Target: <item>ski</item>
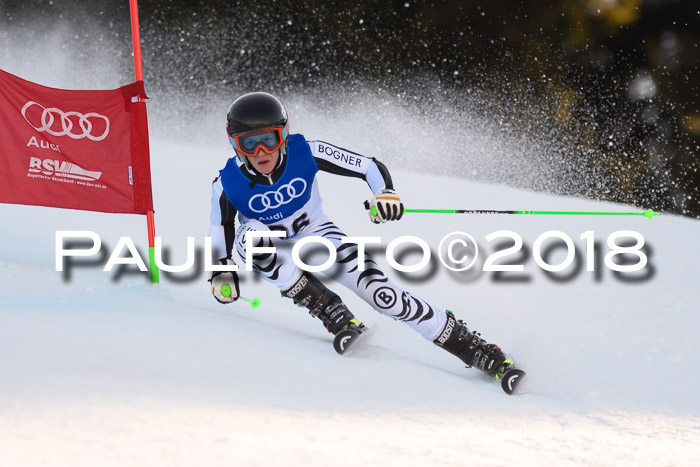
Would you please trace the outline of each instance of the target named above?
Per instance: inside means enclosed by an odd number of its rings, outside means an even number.
[[[361,327],[345,329],[339,332],[334,338],[333,345],[336,352],[341,355],[345,354],[367,330],[366,326],[361,325]]]
[[[339,332],[334,337],[333,343],[334,349],[339,355],[347,354],[356,344],[359,340],[363,340],[370,331],[366,326],[357,320],[353,319],[349,327]],[[494,376],[499,381],[504,392],[509,395],[513,395],[522,393],[522,388],[520,385],[527,372],[515,367],[513,360],[507,359],[500,366]]]
[[[501,376],[497,376],[497,379],[500,380],[503,391],[507,394],[512,395],[522,393],[518,389],[526,374],[523,370],[513,367],[511,362],[510,368],[504,368]]]

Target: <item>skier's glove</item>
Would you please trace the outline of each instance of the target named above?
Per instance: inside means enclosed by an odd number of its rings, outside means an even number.
[[[215,271],[209,281],[212,286],[212,293],[215,299],[222,304],[234,303],[240,296],[239,283],[237,272]],[[217,261],[222,265],[231,266],[235,264],[230,258],[224,258]]]
[[[401,219],[404,212],[404,207],[398,195],[391,189],[384,189],[377,193],[371,200],[369,215],[372,222],[377,224]]]

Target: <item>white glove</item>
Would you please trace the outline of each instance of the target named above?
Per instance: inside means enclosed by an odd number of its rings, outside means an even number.
[[[369,213],[370,219],[373,223],[383,223],[389,221],[400,220],[404,212],[404,207],[398,195],[391,189],[385,189],[375,194],[370,204],[370,209]]]
[[[235,302],[240,297],[239,283],[239,279],[236,272],[215,271],[209,281],[212,286],[212,293],[216,300],[223,304]],[[224,258],[217,261],[222,265],[231,266],[235,264],[230,258]]]

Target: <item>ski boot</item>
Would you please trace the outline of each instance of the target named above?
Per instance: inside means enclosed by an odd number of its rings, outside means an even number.
[[[288,291],[283,291],[282,295],[292,299],[295,305],[308,309],[311,317],[318,317],[329,332],[335,335],[344,330],[353,330],[360,333],[364,330],[364,325],[353,317],[354,316],[348,309],[339,296],[327,288],[314,276],[308,272],[304,272],[299,280]]]
[[[502,350],[496,344],[489,344],[482,338],[478,332],[472,332],[462,320],[457,320],[449,309],[447,313],[447,321],[445,327],[434,343],[456,356],[469,367],[475,367],[488,375],[493,376],[500,380],[506,372],[514,367],[513,361],[508,359]]]

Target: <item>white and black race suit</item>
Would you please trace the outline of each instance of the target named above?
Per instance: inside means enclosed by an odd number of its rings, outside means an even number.
[[[327,218],[323,211],[316,176],[319,170],[345,176],[363,178],[374,193],[386,188],[393,188],[390,175],[381,162],[320,141],[308,141],[300,134],[289,135],[286,154],[282,153],[279,164],[270,175],[262,175],[250,169],[237,157],[231,158],[213,184],[210,233],[215,259],[231,256],[234,245],[240,258],[245,261],[246,253],[245,232],[250,231],[281,230],[287,233],[285,238],[261,238],[255,246],[275,246],[276,253],[253,254],[253,270],[283,291],[288,289],[300,278],[303,271],[293,262],[291,252],[294,243],[307,236],[321,236],[327,239],[336,247],[337,261],[325,274],[350,289],[377,311],[407,324],[427,339],[434,340],[445,326],[446,313],[393,284],[370,257],[358,258],[358,245],[341,241],[347,235]],[[359,261],[364,261],[364,270],[358,267]],[[234,227],[237,213],[239,226]]]

